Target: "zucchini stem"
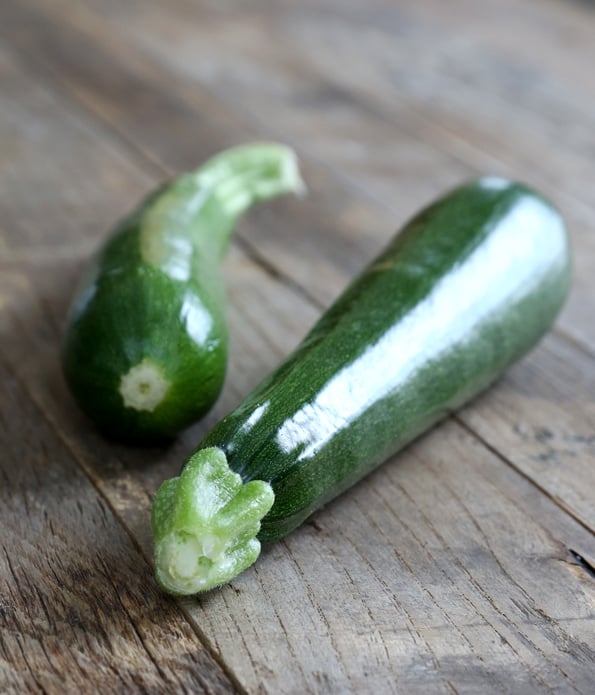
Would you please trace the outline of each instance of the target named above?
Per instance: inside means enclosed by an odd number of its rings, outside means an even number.
[[[228,149],[216,155],[201,166],[192,176],[199,190],[205,191],[209,197],[215,198],[226,216],[232,221],[230,231],[234,227],[237,219],[255,203],[291,193],[298,195],[304,194],[306,189],[300,174],[296,154],[290,147],[274,143],[255,143]],[[225,239],[223,251],[229,240]]]
[[[256,203],[289,193],[300,195],[305,192],[305,185],[300,175],[296,153],[289,147],[274,143],[257,143],[230,148],[216,155],[199,167],[195,172],[174,177],[150,202],[143,214],[140,242],[141,257],[177,280],[188,280],[190,273],[193,232],[197,233],[203,250],[211,244],[220,258],[225,253],[239,216]]]
[[[274,493],[269,483],[257,479],[243,484],[241,476],[230,469],[224,451],[214,447],[197,451],[189,459],[180,476],[166,481],[158,490],[152,508],[152,526],[154,538],[154,555],[157,579],[162,588],[172,594],[187,595],[205,591],[227,582],[255,562],[260,553],[260,543],[256,536],[260,529],[260,522],[274,502]]]

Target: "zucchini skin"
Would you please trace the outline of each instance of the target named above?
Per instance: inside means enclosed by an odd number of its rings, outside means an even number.
[[[488,176],[459,187],[414,217],[384,250],[328,309],[292,354],[205,437],[198,450],[214,447],[223,451],[232,471],[238,472],[244,482],[259,480],[269,482],[275,494],[274,504],[263,520],[258,538],[270,542],[290,532],[319,507],[331,500],[441,419],[487,387],[507,367],[533,347],[550,326],[564,302],[570,284],[570,252],[564,224],[556,208],[524,184]]]
[[[70,389],[82,410],[109,436],[131,441],[152,441],[170,437],[202,415],[217,398],[224,380],[227,356],[227,331],[223,285],[218,270],[219,259],[213,245],[210,249],[204,242],[190,245],[185,256],[190,271],[183,281],[172,277],[143,259],[140,253],[143,213],[160,194],[154,194],[142,203],[137,211],[121,222],[84,273],[71,308],[62,353],[63,372]],[[144,360],[159,365],[165,378],[172,383],[164,401],[154,411],[129,407],[123,403],[120,387],[122,376]]]
[[[224,288],[220,266],[238,217],[254,203],[288,192],[300,192],[302,185],[293,150],[274,143],[255,143],[225,150],[203,164],[196,172],[176,176],[151,194],[116,227],[85,270],[71,306],[62,351],[62,364],[66,382],[80,407],[104,433],[119,439],[137,442],[161,441],[172,437],[204,415],[216,401],[223,384],[227,363],[228,337]]]

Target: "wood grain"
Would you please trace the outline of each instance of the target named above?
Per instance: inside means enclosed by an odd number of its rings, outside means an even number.
[[[0,506],[2,510],[2,534],[0,563],[0,691],[4,692],[86,692],[90,689],[106,692],[152,692],[167,690],[217,693],[233,691],[232,684],[203,647],[175,604],[157,592],[149,565],[115,519],[107,501],[100,497],[11,371],[1,364],[2,398],[0,402],[0,436],[2,447]]]
[[[595,382],[593,376],[593,360],[559,337],[552,334],[527,358],[511,368],[494,388],[460,413],[457,418],[506,460],[529,477],[570,513],[591,530],[595,529]]]
[[[318,79],[287,86],[285,92],[296,91],[295,104],[267,98],[265,74],[261,81],[265,88],[261,100],[271,111],[267,121],[242,118],[226,99],[216,98],[200,84],[177,73],[173,76],[157,59],[137,49],[118,34],[118,14],[90,14],[88,7],[76,5],[66,25],[55,19],[61,0],[49,0],[46,13],[38,11],[44,2],[35,2],[36,9],[25,9],[17,2],[5,36],[19,49],[21,60],[30,62],[49,79],[118,131],[132,146],[171,170],[187,169],[217,149],[244,139],[281,137],[307,156],[303,164],[310,191],[307,201],[287,202],[276,215],[277,205],[255,216],[256,222],[239,235],[244,243],[308,292],[319,303],[329,304],[363,262],[388,240],[397,223],[447,187],[468,176],[470,170],[449,158],[442,158],[434,149],[401,136],[394,128],[375,124],[368,136],[378,135],[375,153],[386,151],[386,142],[391,142],[391,148],[401,148],[398,159],[403,165],[397,169],[382,162],[376,167],[366,163],[366,176],[357,176],[358,180],[373,178],[368,190],[378,188],[373,170],[386,166],[385,185],[390,187],[396,207],[390,216],[368,202],[360,193],[355,195],[327,174],[331,165],[334,173],[345,171],[354,181],[340,143],[357,145],[358,136],[363,135],[365,126],[348,99],[341,104],[341,96]],[[317,213],[321,204],[329,207],[329,198],[334,206],[330,219]],[[299,103],[312,101],[310,112],[303,112]],[[412,178],[406,165],[415,163],[416,179]],[[255,97],[244,93],[245,110]],[[67,43],[61,39],[74,26]],[[325,118],[320,124],[319,110],[324,110]],[[330,221],[339,217],[341,229]],[[262,217],[267,224],[257,224]]]
[[[266,549],[259,563],[220,591],[195,599],[172,601],[157,593],[151,576],[148,513],[152,495],[215,420],[236,404],[294,345],[344,283],[387,239],[396,223],[437,192],[494,160],[502,172],[518,169],[547,130],[538,112],[507,131],[515,145],[502,150],[487,136],[497,128],[482,111],[476,128],[451,134],[424,91],[433,85],[445,91],[465,81],[456,52],[456,31],[439,40],[436,55],[424,57],[423,45],[470,12],[466,0],[457,0],[451,18],[436,1],[416,6],[388,2],[216,3],[131,1],[5,0],[0,11],[0,81],[0,145],[10,156],[10,167],[0,167],[0,310],[2,349],[0,413],[3,447],[2,522],[7,553],[0,560],[1,675],[8,691],[77,691],[89,684],[104,691],[159,692],[168,689],[281,693],[388,692],[591,692],[595,649],[594,428],[594,364],[591,356],[561,335],[552,335],[483,396],[321,512],[283,542]],[[68,299],[83,260],[113,220],[160,179],[233,142],[267,136],[291,141],[300,150],[311,193],[306,201],[283,200],[250,216],[226,262],[232,341],[229,376],[221,400],[210,415],[168,448],[134,449],[105,442],[75,408],[60,377],[58,349]],[[470,18],[461,56],[469,61],[481,54],[481,38],[493,52],[485,102],[513,94],[515,73],[505,81],[503,55],[559,81],[575,63],[538,68],[498,24],[510,3],[489,3],[492,25]],[[583,253],[573,307],[564,317],[563,329],[589,347],[591,331],[577,320],[588,312],[592,281],[586,270],[591,246],[585,224],[591,203],[564,185],[560,199],[577,225],[576,244]],[[554,19],[563,15],[562,32],[581,39],[586,56],[589,27],[579,28],[581,11],[548,2],[551,18],[525,1],[519,16],[523,29],[543,42],[555,39]],[[400,71],[397,97],[380,53],[398,65],[402,54],[421,59],[419,86]],[[521,98],[551,114],[563,108],[555,81]],[[547,167],[560,163],[567,175],[581,171],[575,148],[565,140],[560,158],[548,153]],[[585,97],[575,96],[565,114],[588,113]],[[357,62],[348,62],[348,36],[357,35]],[[400,41],[388,51],[385,36],[393,31]]]

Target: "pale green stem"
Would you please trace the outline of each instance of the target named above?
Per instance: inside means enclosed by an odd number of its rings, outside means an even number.
[[[300,194],[305,191],[305,186],[300,176],[295,152],[289,147],[274,143],[254,143],[224,150],[200,166],[195,172],[174,177],[152,200],[143,214],[140,244],[144,260],[175,276],[181,274],[193,243],[197,241],[206,247],[213,244],[219,257],[225,252],[238,217],[255,203],[289,193]]]
[[[172,594],[189,595],[208,590],[229,581],[255,562],[260,552],[260,543],[256,537],[260,529],[260,522],[274,502],[274,493],[269,483],[257,480],[243,483],[240,476],[229,468],[225,455],[219,448],[207,448],[196,452],[191,456],[180,476],[166,481],[157,492],[152,509],[152,522],[156,576],[163,589]]]
[[[232,148],[221,152],[206,162],[191,176],[199,184],[199,188],[213,192],[221,201],[230,215],[237,216],[246,210],[250,204],[286,193],[300,194],[305,192],[305,185],[299,173],[297,158],[295,152],[289,147],[274,143],[253,143]],[[242,195],[244,191],[248,193],[248,199]]]
[[[273,143],[255,143],[225,150],[206,162],[192,175],[200,190],[208,191],[208,196],[216,200],[220,208],[229,219],[230,225],[222,247],[222,252],[226,248],[237,219],[255,203],[290,193],[300,195],[305,192],[305,185],[300,175],[295,152],[288,147]]]

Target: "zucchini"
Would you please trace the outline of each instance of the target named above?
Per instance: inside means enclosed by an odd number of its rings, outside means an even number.
[[[273,541],[292,531],[312,513],[494,381],[503,370],[529,350],[550,327],[568,292],[570,273],[568,240],[560,214],[545,200],[525,185],[489,176],[459,187],[417,215],[331,306],[290,356],[206,436],[196,452],[189,457],[179,477],[166,481],[156,494],[151,515],[157,580],[168,593],[191,594],[225,583],[255,561],[262,541]]]
[[[157,440],[172,436],[208,412],[222,389],[227,360],[227,332],[223,283],[219,263],[227,248],[237,218],[256,201],[303,189],[293,150],[273,143],[258,143],[224,150],[192,173],[177,176],[151,194],[117,226],[85,271],[71,307],[62,353],[63,370],[68,386],[80,406],[106,434],[129,440]]]

